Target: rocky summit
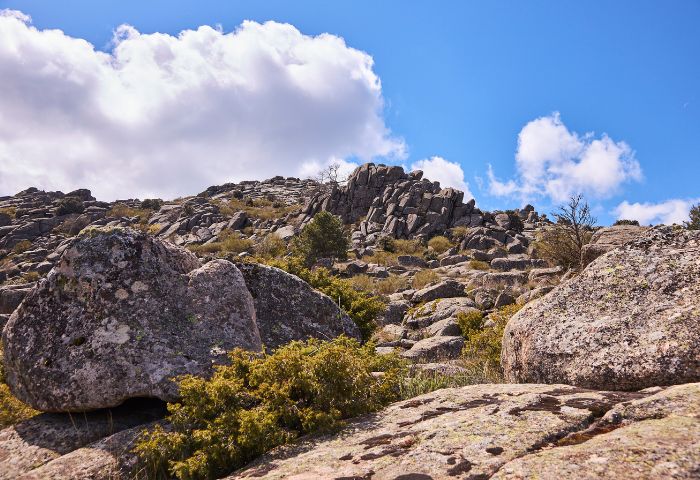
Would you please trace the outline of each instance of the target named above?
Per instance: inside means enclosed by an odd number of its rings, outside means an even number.
[[[2,333],[0,388],[0,479],[57,479],[212,478],[425,480],[450,479],[639,479],[700,478],[700,238],[698,231],[676,225],[647,227],[629,224],[573,230],[571,223],[551,221],[532,206],[488,213],[456,190],[399,167],[368,163],[359,167],[343,182],[278,177],[212,186],[196,195],[175,199],[128,199],[102,203],[87,188],[64,193],[29,189],[0,199],[0,326]]]

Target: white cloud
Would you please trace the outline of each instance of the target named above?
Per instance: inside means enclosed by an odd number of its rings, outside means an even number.
[[[638,181],[642,179],[641,168],[631,148],[623,141],[616,142],[604,134],[598,139],[591,133],[582,135],[569,131],[560,118],[559,112],[555,112],[551,115],[535,119],[524,126],[518,136],[518,148],[516,154],[517,177],[505,182],[499,181],[490,167],[488,173],[490,181],[489,190],[491,194],[501,196],[517,194],[526,200],[545,195],[558,202],[566,199],[573,194],[582,193],[593,198],[608,198],[617,192],[622,184],[629,181]]]
[[[464,177],[464,173],[460,164],[450,161],[438,156],[433,157],[417,161],[411,165],[411,170],[421,170],[425,173],[423,177],[433,181],[439,181],[442,188],[451,187],[463,191],[465,201],[474,198]]]
[[[689,216],[690,208],[696,204],[700,204],[700,198],[694,199],[673,199],[658,203],[631,203],[624,201],[615,208],[612,213],[619,219],[638,220],[642,225],[655,224],[671,224],[675,223],[680,224],[685,221],[689,221]]]
[[[111,52],[97,52],[90,43],[55,30],[39,30],[30,25],[30,19],[17,11],[0,11],[0,195],[12,193],[31,185],[47,189],[91,188],[102,199],[129,196],[174,196],[197,192],[212,184],[277,175],[300,175],[312,164],[322,165],[333,159],[355,158],[364,161],[375,157],[404,158],[404,141],[393,137],[384,123],[381,85],[370,55],[347,46],[341,38],[326,33],[315,37],[303,35],[292,25],[269,22],[262,24],[246,21],[235,31],[227,34],[207,25],[175,35],[139,33],[130,25],[117,28]]]

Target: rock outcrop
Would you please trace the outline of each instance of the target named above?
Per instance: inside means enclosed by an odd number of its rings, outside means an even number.
[[[263,345],[268,348],[273,349],[295,340],[303,340],[314,338],[329,340],[340,335],[345,335],[359,340],[361,336],[358,327],[338,306],[332,299],[316,290],[299,278],[276,268],[258,264],[244,263],[237,265],[253,298],[258,327]]]
[[[263,479],[364,478],[380,479],[499,478],[589,478],[593,479],[630,478],[625,472],[632,472],[635,478],[694,478],[700,468],[700,450],[698,446],[700,390],[696,384],[663,391],[630,393],[586,390],[564,385],[477,385],[455,389],[444,389],[392,405],[383,411],[354,421],[339,435],[315,438],[265,455],[226,480],[249,478]],[[639,420],[645,417],[639,411],[647,411],[650,420]],[[637,411],[636,417],[626,412]]]
[[[172,378],[182,374],[208,375],[214,363],[225,361],[225,352],[237,346],[254,351],[261,348],[252,298],[238,269],[226,260],[215,260],[202,266],[192,253],[134,230],[118,229],[88,231],[79,237],[64,251],[59,264],[24,300],[11,317],[3,332],[3,340],[7,382],[16,396],[35,408],[46,411],[80,411],[115,406],[132,397],[155,397],[165,400],[177,399],[177,388]]]
[[[473,198],[464,203],[463,192],[450,188],[441,188],[439,183],[424,179],[422,171],[405,172],[401,167],[368,163],[357,168],[350,176],[345,186],[333,185],[331,189],[319,192],[307,202],[300,218],[301,223],[308,222],[318,211],[325,210],[339,216],[346,223],[360,223],[352,233],[353,245],[358,248],[373,245],[382,237],[387,236],[395,238],[427,238],[432,235],[441,234],[451,227],[473,227],[474,231],[469,237],[463,248],[487,249],[496,246],[505,248],[512,253],[524,253],[529,241],[521,232],[523,228],[531,228],[543,221],[531,206],[508,214],[502,213],[494,215],[477,209]]]
[[[581,274],[562,284],[545,296],[527,305],[508,322],[503,339],[502,362],[507,380],[517,382],[565,383],[593,388],[632,390],[654,386],[690,382],[700,380],[700,232],[670,227],[656,227],[640,239],[606,253],[585,268]]]
[[[584,246],[581,253],[583,265],[587,265],[601,255],[628,242],[636,240],[643,236],[650,228],[633,225],[617,225],[599,229],[593,235],[589,243]]]

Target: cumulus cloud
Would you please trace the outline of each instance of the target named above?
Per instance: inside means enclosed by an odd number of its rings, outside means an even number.
[[[641,202],[631,203],[624,201],[613,210],[613,214],[619,219],[638,220],[642,225],[655,224],[671,224],[675,223],[680,224],[685,221],[689,221],[689,213],[692,206],[696,204],[700,204],[700,198],[694,199],[673,199],[658,203]]]
[[[211,184],[277,175],[301,175],[313,166],[350,158],[366,161],[375,157],[404,158],[404,142],[392,136],[384,122],[381,82],[373,70],[372,56],[347,46],[342,38],[328,34],[306,36],[290,24],[245,22],[230,34],[208,26],[183,31],[176,36],[160,33],[144,34],[127,25],[116,28],[111,51],[101,52],[84,40],[71,37],[58,30],[38,30],[21,12],[5,10],[0,13],[0,196],[34,185],[42,188],[68,190],[86,185],[104,200],[122,196],[173,196],[199,191]]]
[[[581,135],[568,129],[561,120],[559,113],[555,112],[551,115],[538,118],[525,125],[519,133],[516,157],[516,178],[505,181],[499,180],[490,166],[488,172],[490,193],[497,196],[519,195],[525,200],[545,195],[558,202],[562,201],[576,193],[583,193],[593,198],[608,198],[617,192],[622,184],[629,181],[638,181],[642,179],[641,168],[631,148],[623,141],[615,141],[605,134],[597,139],[592,132]]]
[[[460,164],[450,161],[438,156],[433,157],[414,162],[411,166],[411,170],[422,170],[424,173],[424,178],[434,181],[439,181],[442,188],[451,187],[463,191],[465,200],[474,198],[464,177],[464,173]]]

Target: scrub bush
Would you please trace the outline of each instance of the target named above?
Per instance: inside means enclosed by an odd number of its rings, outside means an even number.
[[[141,476],[149,478],[208,479],[219,478],[242,466],[267,451],[309,433],[334,431],[343,426],[346,419],[377,410],[399,398],[405,367],[397,355],[378,355],[371,344],[361,346],[356,340],[340,337],[330,342],[315,340],[292,342],[270,354],[258,355],[238,349],[230,353],[230,365],[217,367],[212,379],[185,376],[180,379],[181,402],[169,404],[168,428],[157,427],[141,436],[135,449],[142,463]]]

